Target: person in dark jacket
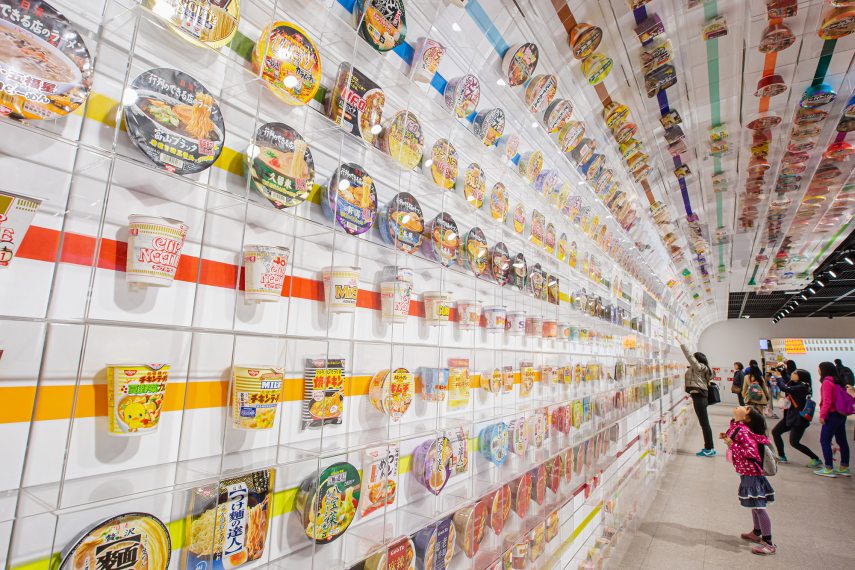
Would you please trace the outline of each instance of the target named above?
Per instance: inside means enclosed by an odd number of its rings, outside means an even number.
[[[786,372],[784,373],[782,370],[782,376],[785,381],[789,381],[791,374],[797,370],[797,364],[792,360],[787,360],[785,364],[785,368]]]
[[[841,379],[845,385],[852,386],[855,382],[855,376],[853,376],[853,371],[842,363],[841,359],[835,359],[834,362],[838,375]]]
[[[800,442],[810,422],[802,417],[799,412],[803,410],[812,391],[810,373],[804,370],[796,369],[791,372],[789,381],[783,381],[780,386],[781,391],[787,395],[790,405],[784,412],[784,416],[772,430],[772,434],[779,457],[779,462],[786,464],[787,460],[782,435],[790,431],[789,441],[791,446],[810,458],[810,462],[807,466],[813,468],[821,467],[822,463],[818,456],[805,445]]]
[[[745,374],[744,368],[742,362],[735,362],[734,365],[735,372],[734,373],[731,391],[737,395],[739,406],[745,406],[743,395],[742,397],[742,392]]]
[[[716,455],[711,427],[707,409],[709,385],[712,381],[713,375],[706,356],[699,352],[692,353],[682,342],[680,346],[689,364],[685,376],[685,390],[691,397],[694,409],[702,431],[704,442],[704,448],[695,455],[701,457],[712,457]]]

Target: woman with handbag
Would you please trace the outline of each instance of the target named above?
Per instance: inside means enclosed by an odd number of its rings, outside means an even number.
[[[743,390],[742,394],[746,405],[754,408],[763,415],[769,401],[770,394],[768,385],[759,367],[748,367],[743,385]]]
[[[818,456],[809,448],[800,442],[809,425],[816,407],[810,398],[812,391],[810,373],[804,370],[796,369],[790,373],[788,382],[784,381],[779,385],[780,389],[786,396],[791,405],[784,412],[784,416],[772,430],[772,434],[778,454],[780,463],[787,463],[787,459],[782,436],[786,431],[790,433],[789,440],[791,446],[811,459],[807,467],[812,468],[818,468],[823,464]]]
[[[699,352],[691,353],[685,345],[681,343],[680,346],[689,364],[685,376],[685,389],[692,399],[693,406],[703,434],[704,448],[695,455],[702,457],[712,457],[716,455],[712,431],[710,424],[707,408],[709,401],[710,384],[713,376],[706,356]]]

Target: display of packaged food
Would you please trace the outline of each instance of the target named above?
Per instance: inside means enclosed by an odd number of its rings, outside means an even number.
[[[356,309],[359,290],[359,282],[361,271],[360,267],[342,266],[325,267],[322,272],[322,279],[324,286],[324,295],[328,313],[353,313]]]
[[[327,112],[331,119],[346,131],[361,138],[370,144],[374,144],[382,128],[382,115],[385,102],[385,93],[377,84],[357,68],[348,63],[341,63],[334,86],[327,103]]]
[[[507,312],[505,307],[501,306],[485,306],[484,311],[484,315],[486,326],[488,332],[504,332],[506,324]]]
[[[642,65],[641,72],[646,75],[673,60],[673,48],[670,39],[665,39],[641,52],[640,57]]]
[[[497,149],[504,157],[506,161],[513,161],[518,153],[520,143],[520,139],[518,135],[513,133],[504,135],[496,142]]]
[[[635,27],[635,33],[638,40],[643,46],[647,44],[660,35],[665,33],[664,26],[659,15],[654,13],[649,15]]]
[[[356,0],[353,4],[353,12],[355,25],[358,33],[371,47],[380,52],[386,52],[392,50],[402,44],[405,40],[407,31],[405,0]]]
[[[451,475],[452,450],[448,438],[444,436],[437,436],[422,442],[413,453],[413,474],[416,480],[432,494],[437,495],[443,490]]]
[[[448,381],[447,379],[448,405],[448,409],[458,409],[467,407],[470,401],[470,376],[469,359],[463,358],[450,358],[448,361]]]
[[[461,240],[458,226],[449,212],[441,212],[428,224],[426,238],[421,245],[426,257],[446,267],[452,266],[458,258],[461,246]]]
[[[398,482],[399,446],[396,442],[391,444],[365,449],[363,453],[363,472],[360,495],[360,511],[363,518],[374,512],[385,507],[394,505],[396,501]]]
[[[187,568],[207,568],[222,570],[240,567],[262,558],[265,552],[269,524],[273,516],[274,469],[264,469],[218,481],[216,489],[202,486],[193,492],[188,520],[189,539],[184,550],[183,566]]]
[[[447,393],[449,372],[447,368],[442,368],[420,367],[418,376],[421,386],[421,395],[423,400],[428,401],[445,401]]]
[[[782,77],[777,74],[773,74],[762,77],[758,82],[754,95],[757,97],[772,97],[785,92],[788,88]]]
[[[469,469],[469,431],[468,427],[461,426],[456,428],[445,430],[444,435],[448,438],[451,451],[451,457],[449,465],[452,476],[465,474]],[[450,363],[456,359],[449,359]]]
[[[529,110],[533,113],[538,114],[544,112],[554,99],[557,92],[558,84],[558,80],[556,76],[551,74],[543,74],[535,77],[527,84],[525,94],[525,100]]]
[[[468,74],[454,78],[447,83],[444,90],[444,100],[446,108],[451,111],[459,118],[466,118],[474,113],[480,99],[480,84],[478,78],[472,74]]]
[[[585,23],[578,23],[570,32],[568,40],[575,59],[583,60],[596,51],[600,44],[602,39],[602,31],[599,27]]]
[[[307,358],[305,361],[303,397],[303,406],[301,418],[302,429],[321,427],[325,425],[341,424],[344,408],[345,358]]]
[[[486,274],[490,268],[489,249],[484,232],[479,227],[474,227],[466,233],[460,245],[461,251],[458,257],[458,261],[478,277]]]
[[[442,59],[446,52],[446,47],[434,39],[426,37],[422,37],[418,43],[418,48],[411,67],[411,79],[418,82],[425,83],[429,83],[433,78]]]
[[[590,85],[596,85],[602,83],[609,74],[613,66],[613,60],[604,54],[598,52],[594,52],[582,61],[582,72]]]
[[[526,259],[523,253],[518,253],[513,258],[510,264],[510,277],[509,281],[512,287],[520,291],[525,290],[529,273]]]
[[[564,126],[572,119],[574,109],[572,104],[569,100],[563,99],[555,99],[548,106],[544,114],[544,124],[548,133],[552,134],[559,133]]]
[[[263,29],[253,50],[251,58],[253,70],[267,83],[274,88],[272,92],[287,104],[296,106],[304,105],[314,98],[318,91],[322,75],[322,65],[320,53],[312,40],[304,30],[295,24],[284,21],[274,21]]]
[[[455,552],[456,532],[453,522],[449,517],[418,531],[414,537],[414,541],[416,549],[416,570],[446,570],[450,567],[453,556]]]
[[[391,371],[387,369],[378,371],[372,378],[369,384],[369,400],[378,411],[388,414],[392,421],[399,421],[409,408],[413,400],[415,389],[414,375],[405,368],[398,368]]]
[[[507,190],[502,182],[497,182],[492,188],[490,194],[489,201],[491,218],[497,222],[502,224],[506,221],[510,206]]]
[[[562,127],[558,134],[558,139],[559,147],[563,153],[568,153],[573,152],[585,137],[585,128],[584,123],[577,121],[570,121]]]
[[[482,313],[482,302],[470,298],[465,300],[458,300],[456,309],[458,320],[458,327],[462,330],[472,330],[479,327]]]
[[[147,0],[143,3],[150,9],[153,14],[169,23],[173,29],[177,31],[181,37],[196,45],[219,48],[229,43],[237,31],[240,18],[240,0]]]
[[[424,151],[424,135],[421,123],[415,115],[408,111],[401,111],[391,119],[381,134],[380,141],[381,149],[388,154],[406,170],[413,170],[421,163]]]
[[[429,174],[434,183],[444,190],[449,190],[453,189],[456,183],[458,175],[458,153],[454,146],[446,139],[439,139],[434,144],[429,154],[425,155],[423,163],[423,167]]]
[[[329,220],[334,221],[349,234],[358,235],[367,232],[374,224],[377,214],[377,193],[373,178],[358,164],[348,163],[342,163],[334,172],[330,179],[321,191],[321,204],[325,215]]]
[[[282,394],[284,378],[284,372],[282,368],[269,366],[261,367],[249,367],[234,365],[233,370],[232,395],[231,399],[233,428],[244,430],[263,430],[272,429],[275,423],[276,414]]]
[[[355,517],[360,500],[361,477],[355,466],[345,462],[338,462],[312,474],[303,481],[297,491],[294,501],[294,508],[300,519],[307,537],[319,544],[330,543],[342,535],[347,529]]]
[[[528,448],[529,438],[529,423],[524,416],[520,416],[508,422],[509,446],[510,451],[523,458]]]
[[[506,333],[510,336],[523,336],[525,333],[526,311],[517,310],[507,312],[506,329]]]
[[[535,151],[525,152],[520,158],[518,165],[518,169],[519,173],[529,184],[533,184],[538,176],[541,172],[543,167],[543,155],[541,151],[535,150]]]
[[[425,323],[431,326],[446,326],[450,323],[452,304],[452,297],[449,292],[435,291],[427,291],[423,293],[425,316]]]
[[[502,61],[502,68],[506,79],[509,86],[514,87],[525,84],[532,76],[538,64],[539,52],[537,45],[533,43],[523,43],[511,47],[505,54]]]
[[[309,146],[300,134],[288,125],[273,122],[262,125],[256,132],[255,139],[247,155],[249,163],[248,171],[251,188],[267,199],[276,207],[282,209],[296,206],[304,202],[313,188],[315,173],[313,158]]]
[[[170,364],[151,364],[123,365],[115,364],[107,366],[107,410],[109,434],[121,436],[143,435],[157,432],[166,393]]]
[[[384,241],[406,253],[411,254],[417,251],[423,240],[424,220],[421,208],[415,197],[406,192],[400,192],[380,211],[378,227],[381,237]]]
[[[31,222],[42,202],[38,199],[11,193],[0,190],[0,267],[8,267],[14,258],[29,229]]]
[[[496,144],[501,138],[504,132],[506,121],[505,112],[499,108],[493,108],[481,111],[477,113],[473,121],[473,129],[476,135],[486,147],[490,147]]]
[[[387,546],[372,554],[364,561],[363,570],[414,570],[416,554],[413,540],[409,537],[405,536],[394,540]]]
[[[80,534],[66,546],[58,557],[57,566],[60,570],[73,570],[103,568],[109,568],[117,559],[126,561],[122,567],[131,570],[141,570],[155,568],[169,568],[172,552],[172,544],[169,531],[163,522],[151,513],[132,512],[117,515],[97,524]]]
[[[480,544],[484,537],[486,528],[487,518],[487,506],[485,501],[480,500],[455,512],[452,518],[455,527],[457,543],[461,550],[468,558],[472,558],[477,554]]]
[[[531,499],[531,495],[532,481],[530,471],[512,481],[510,485],[512,510],[518,515],[520,519],[525,519],[528,513]]]
[[[818,33],[819,37],[824,40],[833,40],[840,39],[849,35],[855,30],[855,7],[849,5],[834,8],[824,14]]]
[[[663,91],[676,84],[677,81],[676,70],[674,66],[669,63],[659,67],[645,75],[645,88],[647,97],[655,97],[659,92]]]

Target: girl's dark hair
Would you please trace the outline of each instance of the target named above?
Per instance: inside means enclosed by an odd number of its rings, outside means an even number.
[[[736,367],[737,370],[742,370],[744,367],[742,363],[738,361],[734,363]]]
[[[754,407],[748,407],[749,411],[747,420],[745,423],[752,432],[758,435],[766,435],[766,423],[762,414]]]
[[[796,363],[792,360],[787,360],[786,363],[786,369],[789,374],[793,374],[791,373],[797,370],[797,368]]]
[[[810,373],[806,370],[802,369],[797,369],[792,372],[797,375],[799,379],[799,382],[807,384],[807,385],[811,391],[812,383],[812,377]],[[792,380],[792,373],[791,375],[791,382]]]
[[[695,352],[693,356],[702,364],[709,368],[709,363],[707,358],[706,355],[700,352]]]
[[[837,372],[837,370],[834,364],[830,362],[824,361],[819,364],[819,369],[821,378],[830,377],[833,379],[834,383],[843,386],[844,384]]]

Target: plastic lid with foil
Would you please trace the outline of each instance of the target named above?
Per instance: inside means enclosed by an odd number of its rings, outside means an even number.
[[[146,0],[146,4],[153,14],[167,21],[180,35],[196,45],[207,45],[216,49],[226,45],[235,36],[240,18],[240,5],[239,0]]]
[[[393,371],[386,369],[378,371],[372,378],[369,385],[369,398],[374,407],[380,411],[389,415],[392,421],[397,421],[404,415],[411,405],[415,391],[415,381],[412,373],[405,368],[398,368]]]
[[[492,219],[500,223],[505,223],[509,210],[509,198],[505,185],[498,181],[491,189],[490,198],[490,213]]]
[[[446,518],[419,531],[414,535],[417,559],[416,570],[447,570],[450,566],[455,551],[456,531],[450,518]]]
[[[429,158],[430,164],[428,164],[431,177],[436,184],[445,190],[450,190],[454,188],[458,174],[458,154],[456,149],[448,140],[443,138],[438,140],[433,146]]]
[[[785,23],[775,23],[768,26],[763,33],[758,48],[761,53],[776,53],[788,48],[795,42],[795,36],[791,29]]]
[[[834,101],[837,95],[830,85],[824,84],[814,85],[807,88],[803,94],[799,103],[800,107],[804,107],[813,108],[823,106]]]
[[[541,171],[543,167],[543,155],[541,151],[535,150],[524,154],[520,159],[518,165],[519,174],[530,184],[534,182]]]
[[[494,146],[502,136],[504,131],[506,120],[505,114],[503,110],[499,108],[494,108],[478,112],[473,122],[473,129],[476,135],[486,147]]]
[[[460,245],[459,228],[449,212],[441,212],[429,223],[427,239],[422,243],[427,257],[446,267],[453,265],[459,253]]]
[[[315,173],[313,158],[308,144],[296,130],[285,124],[273,122],[262,125],[257,131],[253,145],[247,155],[249,162],[250,187],[266,198],[277,208],[287,208],[297,206],[305,201],[313,188]]]
[[[754,93],[755,97],[772,97],[785,92],[788,88],[781,75],[777,74],[772,74],[761,78],[757,83],[757,87]]]
[[[58,570],[72,570],[116,567],[110,566],[117,557],[128,562],[123,568],[138,570],[169,567],[172,550],[172,544],[168,529],[160,519],[148,513],[134,512],[117,515],[102,522],[82,533],[63,550]]]
[[[134,143],[153,162],[167,170],[179,174],[191,174],[200,172],[210,167],[221,153],[225,136],[225,127],[219,106],[208,90],[194,78],[178,70],[167,68],[155,68],[144,72],[135,78],[130,86],[135,96],[133,100],[124,104],[123,113],[129,136]]]
[[[510,221],[514,232],[522,236],[526,226],[526,213],[525,206],[521,203],[517,203],[511,213]]]
[[[320,53],[314,43],[303,29],[293,23],[282,21],[276,21],[264,28],[252,52],[252,63],[253,71],[259,74],[262,79],[275,88],[272,92],[289,105],[304,105],[313,99],[319,88],[322,75],[322,66]]]
[[[447,483],[451,475],[450,465],[452,457],[452,449],[449,439],[443,435],[423,441],[413,453],[413,474],[417,481],[421,484],[432,494],[438,495]]]
[[[509,484],[504,484],[488,496],[488,522],[493,531],[496,535],[500,535],[509,517],[511,509],[511,492]]]
[[[409,254],[415,253],[422,243],[424,227],[424,219],[420,205],[413,195],[403,192],[396,195],[383,209],[380,214],[378,226],[382,237],[385,242],[395,246],[402,251]]]
[[[484,427],[479,434],[479,450],[484,457],[492,463],[499,465],[503,465],[508,455],[508,430],[504,421]],[[501,381],[498,385],[501,386]],[[498,392],[498,389],[493,392]]]
[[[484,172],[480,165],[476,163],[471,163],[465,170],[463,178],[463,193],[468,204],[476,209],[481,209],[483,202],[486,195],[486,180]]]
[[[554,98],[557,92],[558,80],[556,76],[551,74],[543,74],[533,78],[526,88],[525,99],[529,109],[533,113],[541,113],[548,107]]]
[[[524,253],[518,253],[512,260],[510,264],[510,277],[509,281],[512,287],[520,291],[525,290],[528,276],[528,266]]]
[[[770,112],[764,112],[759,114],[748,122],[746,125],[748,129],[756,131],[764,131],[777,126],[782,122],[782,118],[780,115]]]
[[[602,31],[599,27],[584,23],[579,23],[570,31],[569,41],[574,58],[582,60],[591,55],[600,45],[602,38]]]
[[[574,111],[572,103],[565,99],[556,99],[550,104],[545,113],[544,118],[544,122],[548,133],[553,134],[559,132],[571,119]]]
[[[465,243],[460,243],[464,247],[465,255],[462,256],[465,261],[465,266],[477,276],[486,274],[489,268],[489,250],[485,234],[479,227],[474,227],[467,232],[465,239]]]
[[[613,130],[621,126],[629,118],[630,110],[626,105],[616,102],[612,102],[604,108],[602,114],[608,128]]]
[[[559,146],[562,152],[567,153],[572,152],[579,144],[583,139],[585,135],[585,127],[583,122],[571,120],[560,129],[558,136],[558,140]]]
[[[604,81],[611,71],[613,64],[613,60],[602,53],[595,52],[583,60],[582,65],[582,72],[590,85],[596,85]]]
[[[855,9],[851,6],[834,8],[826,14],[818,31],[819,37],[824,40],[831,40],[840,39],[849,35],[855,30]]]
[[[404,0],[356,0],[353,12],[358,34],[377,51],[382,52],[390,51],[403,43],[407,35],[406,13]]]
[[[407,170],[412,170],[421,163],[424,150],[424,135],[421,123],[415,115],[408,111],[401,111],[392,118],[381,137],[382,149]]]
[[[325,544],[333,541],[345,532],[355,517],[360,497],[360,475],[356,467],[346,462],[339,462],[309,476],[301,483],[295,499],[294,506],[301,519],[306,536],[319,544]]]
[[[828,115],[828,111],[816,108],[808,108],[804,107],[797,110],[794,121],[796,125],[802,125],[816,123],[825,120]]]
[[[489,252],[490,271],[493,278],[499,285],[503,286],[508,283],[511,273],[511,260],[509,252],[506,246],[503,242],[498,242]]]
[[[374,144],[381,130],[382,114],[386,98],[384,92],[377,84],[358,69],[347,63],[343,63],[340,67],[332,93],[329,98],[328,113],[333,122],[340,124],[344,130],[363,139],[370,144]]]
[[[360,165],[349,163],[343,163],[333,174],[327,186],[323,188],[321,204],[328,219],[336,221],[346,232],[352,235],[359,235],[369,230],[374,224],[377,212],[377,194],[373,179]]]
[[[509,49],[504,56],[502,62],[502,68],[508,83],[512,87],[519,86],[525,84],[532,75],[537,67],[539,56],[539,51],[537,45],[533,43],[523,43],[514,46]]]
[[[465,118],[471,115],[475,110],[480,99],[480,84],[478,78],[472,74],[467,74],[462,76],[455,78],[448,82],[444,90],[444,98],[445,106],[455,114],[458,118]]]

